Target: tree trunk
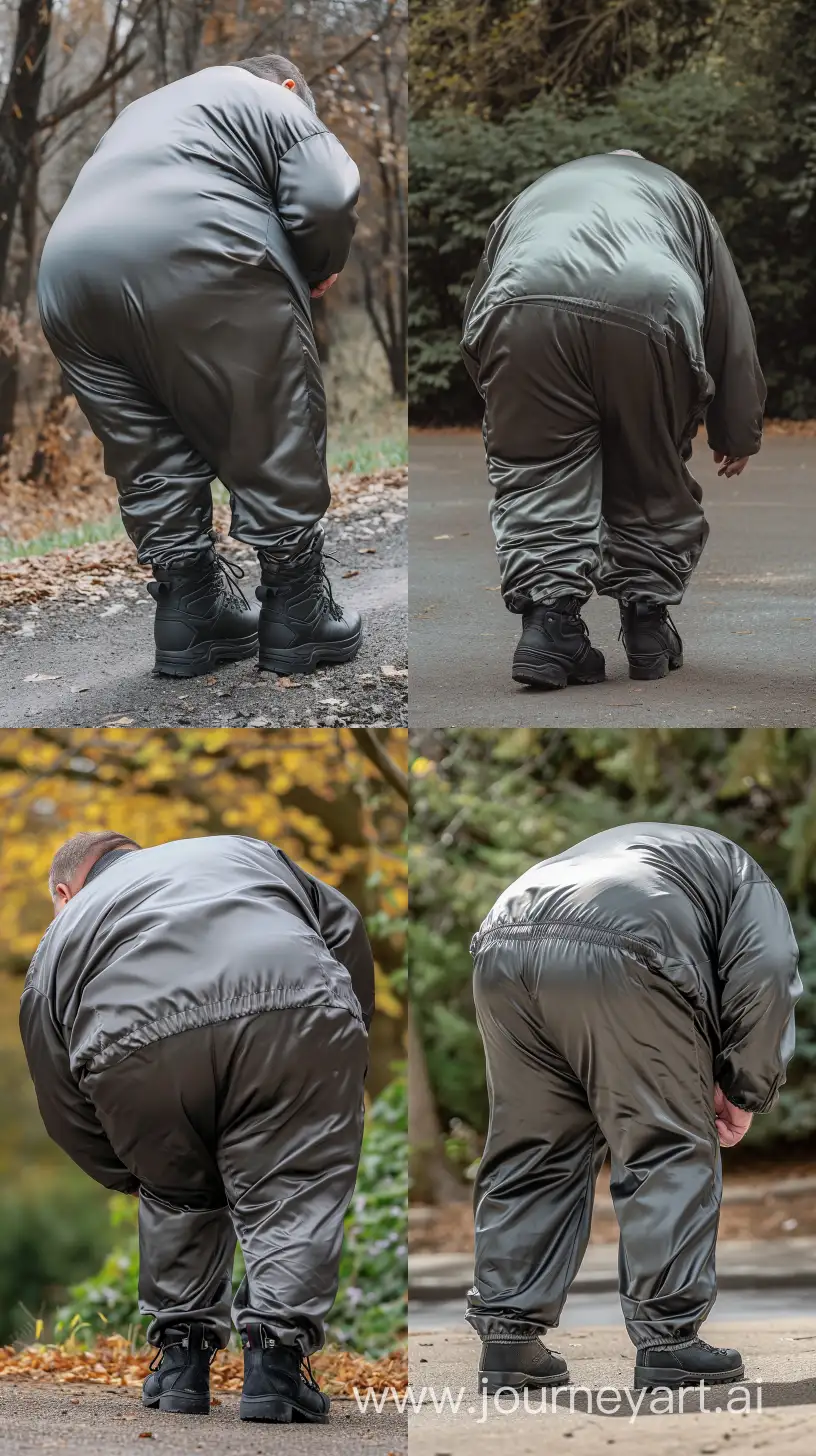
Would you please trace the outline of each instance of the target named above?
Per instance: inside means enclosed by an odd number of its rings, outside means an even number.
[[[14,221],[36,131],[38,111],[45,75],[47,49],[50,36],[53,0],[20,0],[13,66],[0,111],[0,297],[4,291]]]
[[[408,1014],[408,1054],[409,1158],[411,1178],[411,1197],[413,1201],[435,1204],[466,1201],[470,1193],[456,1176],[448,1164],[442,1142],[442,1134],[430,1084],[422,1042],[409,1001]]]
[[[36,147],[32,147],[20,198],[20,230],[24,253],[16,276],[10,308],[19,330],[25,321],[33,280],[36,249],[36,215],[39,179],[39,163]],[[0,360],[0,455],[7,455],[13,432],[18,394],[20,357],[18,349],[14,349]]]

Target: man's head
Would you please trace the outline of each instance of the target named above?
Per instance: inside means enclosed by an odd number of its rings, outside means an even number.
[[[49,874],[49,887],[54,907],[54,913],[58,914],[84,885],[87,877],[92,868],[102,856],[114,850],[137,850],[141,847],[131,839],[115,831],[79,832],[60,847],[54,857]]]
[[[262,79],[274,82],[295,93],[312,111],[317,112],[313,95],[300,69],[288,58],[275,54],[269,54],[231,63]]]

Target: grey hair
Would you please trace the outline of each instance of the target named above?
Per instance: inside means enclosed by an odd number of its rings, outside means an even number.
[[[289,58],[273,53],[230,63],[260,78],[281,84],[288,79],[295,81],[295,94],[316,114],[316,104],[310,88],[300,69]]]
[[[53,898],[58,883],[70,884],[85,860],[95,851],[93,864],[104,854],[115,849],[138,850],[141,846],[127,836],[115,831],[95,831],[93,832],[80,832],[64,843],[56,853],[52,862],[49,875],[49,890]]]

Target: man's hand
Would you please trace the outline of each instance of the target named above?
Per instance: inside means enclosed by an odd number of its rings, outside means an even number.
[[[713,451],[714,462],[722,467],[718,470],[718,476],[732,478],[741,474],[748,462],[749,457],[729,457],[719,452]]]
[[[737,1107],[728,1100],[718,1085],[715,1085],[714,1096],[715,1123],[721,1147],[732,1147],[739,1143],[751,1126],[753,1114]]]
[[[311,288],[311,298],[321,298],[336,281],[339,275],[335,272],[325,280]]]

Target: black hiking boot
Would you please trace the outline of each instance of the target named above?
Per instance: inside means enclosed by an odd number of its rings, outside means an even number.
[[[283,1344],[274,1340],[262,1325],[250,1325],[243,1331],[244,1359],[244,1380],[239,1412],[241,1420],[278,1423],[327,1423],[329,1416],[330,1398],[321,1393],[312,1373],[308,1357],[304,1356],[299,1346]]]
[[[322,538],[319,534],[307,550],[289,562],[276,561],[269,553],[258,551],[263,576],[255,594],[262,604],[259,625],[259,664],[261,669],[285,675],[310,673],[322,664],[336,664],[349,661],[357,655],[362,639],[362,626],[359,613],[352,609],[344,610],[334,599],[323,561]]]
[[[523,614],[523,630],[513,658],[512,679],[529,686],[545,689],[563,688],[569,684],[590,684],[605,681],[605,663],[603,654],[591,645],[587,627],[580,614],[581,603],[577,598],[566,597],[549,606],[535,605]]]
[[[258,609],[250,605],[237,583],[244,573],[240,567],[217,554],[213,547],[204,551],[183,555],[166,566],[153,564],[154,581],[146,587],[157,603],[154,627],[156,649],[155,672],[174,677],[190,677],[205,674],[220,664],[254,656],[258,646]]]
[[[634,1388],[677,1387],[705,1382],[714,1384],[737,1383],[744,1377],[744,1366],[740,1352],[730,1348],[714,1348],[698,1337],[680,1346],[658,1346],[639,1350],[636,1359],[634,1378]]]
[[[146,1407],[157,1408],[162,1412],[190,1414],[210,1414],[210,1393],[209,1376],[210,1366],[220,1347],[199,1322],[188,1325],[164,1329],[161,1334],[161,1342],[150,1368],[151,1372],[143,1384],[143,1403]]]
[[[568,1365],[561,1357],[548,1349],[537,1338],[526,1341],[488,1341],[483,1344],[479,1368],[479,1393],[493,1394],[504,1388],[519,1389],[566,1385],[569,1381]]]
[[[621,635],[628,658],[630,679],[651,680],[663,678],[671,671],[681,668],[683,664],[682,641],[666,607],[644,598],[620,603]]]

